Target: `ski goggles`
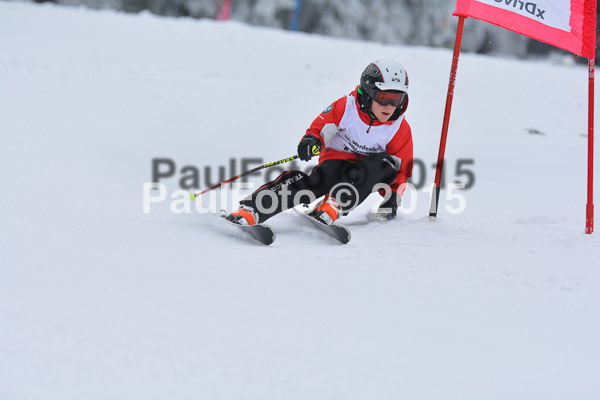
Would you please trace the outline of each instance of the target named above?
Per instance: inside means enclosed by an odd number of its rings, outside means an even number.
[[[375,93],[373,100],[379,104],[383,106],[392,105],[395,107],[399,107],[403,104],[406,97],[406,93],[397,91],[379,91]]]

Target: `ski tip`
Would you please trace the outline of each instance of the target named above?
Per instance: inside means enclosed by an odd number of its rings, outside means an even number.
[[[229,224],[236,227],[242,231],[248,234],[251,238],[264,245],[271,245],[275,241],[276,237],[275,231],[268,225],[264,224],[246,225],[241,225],[234,222],[228,219],[226,215],[220,215]]]
[[[260,227],[259,230],[263,232],[263,234],[261,238],[256,237],[258,241],[265,245],[270,245],[275,242],[276,236],[276,231],[269,225],[262,223],[264,224],[258,224],[253,226]]]
[[[276,237],[275,233],[274,233],[271,239],[263,243],[268,246],[274,243],[276,238]]]

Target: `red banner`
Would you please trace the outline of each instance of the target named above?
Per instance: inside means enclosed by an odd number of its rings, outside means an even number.
[[[457,0],[455,15],[476,18],[563,49],[586,58],[594,58],[596,42],[596,0]]]

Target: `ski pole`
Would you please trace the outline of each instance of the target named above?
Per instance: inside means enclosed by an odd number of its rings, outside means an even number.
[[[195,194],[191,193],[190,197],[192,200],[201,195],[207,192],[217,188],[225,184],[229,183],[242,177],[261,170],[267,168],[289,162],[294,160],[298,158],[298,155],[294,155],[294,156],[273,162],[265,164],[248,171],[242,173],[217,184],[200,192]]]

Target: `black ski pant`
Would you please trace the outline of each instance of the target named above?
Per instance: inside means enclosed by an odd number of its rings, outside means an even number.
[[[396,171],[392,157],[386,152],[370,154],[358,162],[347,160],[330,159],[318,164],[309,175],[301,171],[293,170],[284,172],[274,180],[263,185],[240,203],[253,207],[259,213],[259,221],[263,222],[275,215],[285,210],[300,204],[308,204],[327,194],[333,197],[340,203],[342,211],[345,215],[366,199],[373,191],[374,186],[381,183],[390,184],[395,180]]]

